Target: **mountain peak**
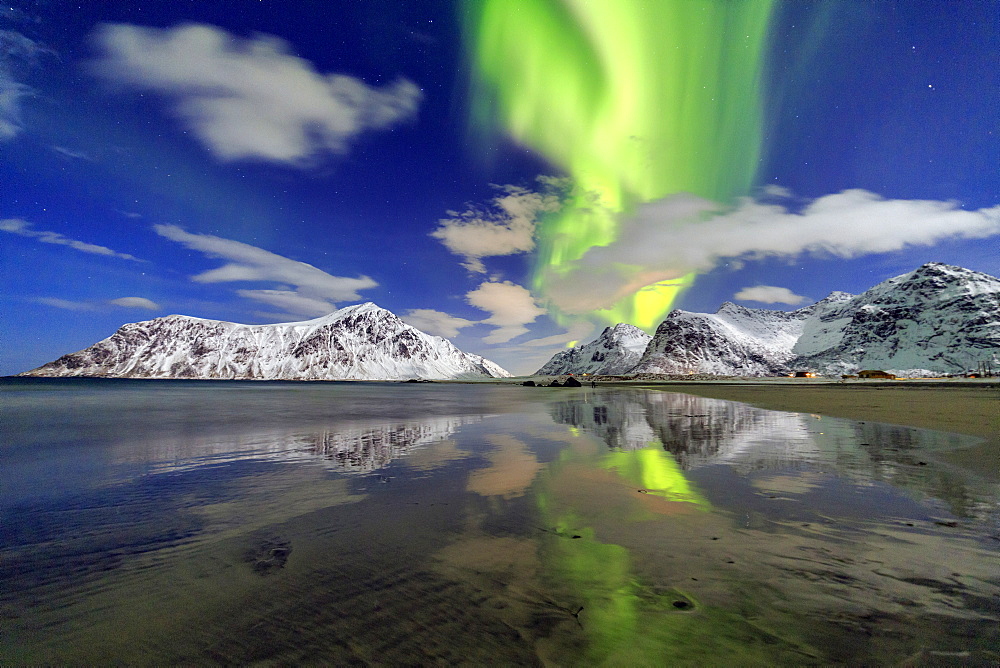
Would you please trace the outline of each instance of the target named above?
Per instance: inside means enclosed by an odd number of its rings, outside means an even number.
[[[596,339],[586,344],[567,349],[557,353],[534,375],[591,374],[613,375],[627,372],[638,360],[652,337],[633,325],[625,323],[619,323],[613,326],[606,327]]]

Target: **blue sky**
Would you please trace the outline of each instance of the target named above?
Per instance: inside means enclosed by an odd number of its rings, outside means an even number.
[[[175,313],[248,323],[298,321],[367,300],[518,373],[530,373],[570,341],[592,339],[606,323],[592,315],[645,275],[693,272],[697,278],[673,306],[711,312],[728,299],[752,307],[795,309],[836,290],[858,292],[930,260],[1000,275],[1000,19],[993,2],[779,3],[771,13],[759,86],[761,153],[750,190],[725,203],[677,192],[618,213],[615,239],[579,258],[571,285],[548,293],[537,289],[537,231],[574,183],[552,157],[510,136],[500,117],[488,123],[472,113],[478,89],[463,5],[450,2],[188,2],[84,3],[40,1],[0,5],[0,310],[0,375],[22,372],[111,335],[121,324]],[[708,58],[711,44],[684,57]],[[607,273],[626,264],[632,273]]]

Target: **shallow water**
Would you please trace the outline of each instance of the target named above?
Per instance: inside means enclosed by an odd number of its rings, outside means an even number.
[[[0,381],[0,663],[166,664],[244,663],[411,664],[446,663],[689,665],[984,664],[1000,661],[1000,490],[997,485],[943,461],[939,454],[978,442],[965,436],[785,412],[655,390],[624,388],[530,388],[490,384],[274,383],[23,379]]]

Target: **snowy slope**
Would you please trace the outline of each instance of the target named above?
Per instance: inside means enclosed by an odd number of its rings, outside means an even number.
[[[1000,355],[1000,279],[964,268],[937,263],[928,263],[911,272],[892,278],[849,300],[821,308],[807,322],[793,351],[797,356],[796,364],[830,373],[852,372],[868,368],[900,371],[925,370],[941,373],[961,372]]]
[[[384,380],[507,377],[511,374],[487,359],[460,351],[446,339],[426,334],[403,322],[396,315],[369,302],[349,307],[310,321],[265,325],[247,325],[175,315],[124,325],[112,336],[84,350],[64,356],[22,376],[93,376],[154,378],[329,380],[342,379]]]
[[[561,351],[552,357],[535,375],[587,374],[601,374],[612,375],[625,373],[635,366],[652,337],[636,327],[628,324],[619,324],[612,327],[607,327],[597,339],[587,344]]]
[[[793,355],[791,350],[802,331],[804,319],[798,313],[747,308],[727,302],[714,315],[675,310],[661,323],[648,347],[633,371],[637,373],[678,374],[692,373],[760,376],[786,372]]]

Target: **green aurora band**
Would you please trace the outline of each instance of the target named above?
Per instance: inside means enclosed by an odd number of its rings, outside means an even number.
[[[545,299],[549,280],[566,273],[591,247],[608,245],[617,239],[619,219],[640,204],[683,191],[724,203],[749,192],[761,150],[760,71],[773,0],[652,0],[468,0],[465,18],[471,58],[478,80],[473,112],[477,122],[499,121],[515,140],[535,150],[573,179],[576,193],[562,212],[540,222],[533,288]],[[649,330],[659,324],[677,296],[694,278],[680,269],[672,276],[655,276],[648,285],[608,309],[593,313],[602,321],[631,323]]]

